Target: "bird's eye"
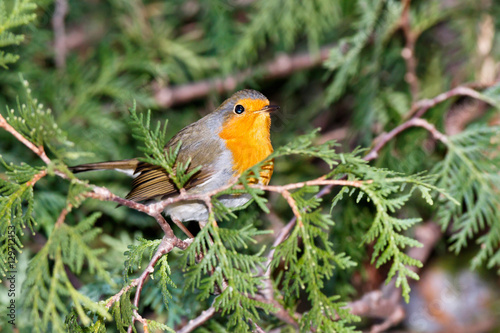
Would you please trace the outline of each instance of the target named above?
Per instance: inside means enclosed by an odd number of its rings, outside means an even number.
[[[241,105],[239,104],[235,106],[234,111],[237,114],[242,114],[245,110],[245,108]]]

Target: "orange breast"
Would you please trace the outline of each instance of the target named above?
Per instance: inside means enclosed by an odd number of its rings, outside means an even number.
[[[271,122],[269,114],[265,113],[251,113],[240,117],[232,117],[223,125],[223,129],[218,135],[225,141],[227,148],[231,151],[233,158],[233,168],[238,175],[250,167],[263,160],[270,155],[273,151],[270,139],[270,126]],[[262,181],[267,184],[271,176],[273,169],[273,163],[270,161],[263,166],[261,174]]]

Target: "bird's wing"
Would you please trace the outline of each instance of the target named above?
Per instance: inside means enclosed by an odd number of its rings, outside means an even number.
[[[219,142],[213,139],[211,135],[198,126],[194,126],[196,123],[183,129],[167,143],[165,149],[175,148],[180,140],[182,145],[177,157],[178,162],[185,163],[191,158],[191,162],[186,173],[201,165],[201,169],[188,180],[184,186],[184,189],[188,190],[193,188],[209,179],[216,172],[213,168],[214,164],[221,153],[221,147]],[[173,194],[178,193],[178,190],[164,169],[158,166],[143,162],[140,162],[134,173],[139,175],[133,180],[132,189],[126,199],[137,201],[145,201],[159,198],[163,199]]]

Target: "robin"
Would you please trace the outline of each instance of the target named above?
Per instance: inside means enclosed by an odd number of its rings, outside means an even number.
[[[269,100],[260,92],[253,90],[242,90],[235,93],[211,113],[181,130],[165,146],[165,150],[175,148],[181,141],[181,146],[177,158],[177,163],[185,163],[190,160],[188,172],[201,165],[201,169],[188,180],[184,187],[187,193],[202,194],[220,188],[238,178],[245,170],[268,157],[273,151],[270,138],[271,112],[280,108],[275,105],[270,105]],[[87,171],[112,169],[128,173],[135,177],[132,183],[132,189],[126,198],[138,202],[148,202],[165,199],[180,193],[163,168],[134,159],[123,160],[79,165],[70,168],[74,173]],[[202,201],[191,200],[174,203],[166,207],[165,212],[177,225],[182,226],[180,222],[191,221],[203,222],[208,220],[208,209]],[[227,207],[240,207],[250,200],[250,195],[224,195],[218,198]],[[273,172],[273,161],[271,160],[263,165],[258,180],[252,177],[251,182],[267,185]]]

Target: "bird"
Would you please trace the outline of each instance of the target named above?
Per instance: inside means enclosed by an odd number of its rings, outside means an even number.
[[[273,151],[270,135],[271,113],[279,109],[278,105],[271,105],[267,97],[255,90],[246,89],[236,92],[213,111],[197,121],[185,127],[170,139],[164,147],[167,151],[176,147],[180,141],[181,146],[175,163],[190,163],[186,174],[200,166],[201,168],[185,183],[184,188],[187,194],[203,194],[220,188],[238,179],[244,171],[258,163],[267,160],[262,165],[258,177],[253,176],[248,179],[249,183],[268,185],[274,169],[273,159],[266,160]],[[133,175],[132,188],[125,198],[137,202],[150,203],[165,199],[179,194],[181,189],[177,189],[166,170],[159,166],[141,161],[137,158],[122,160],[84,164],[70,167],[71,172],[76,173],[97,170],[117,170]],[[167,206],[164,211],[178,226],[182,226],[182,222],[197,221],[202,225],[208,221],[208,209],[203,201],[197,200],[178,201]],[[252,196],[245,194],[229,194],[218,197],[221,203],[228,208],[240,207],[248,202]]]

